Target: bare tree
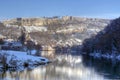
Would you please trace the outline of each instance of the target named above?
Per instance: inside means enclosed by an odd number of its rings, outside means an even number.
[[[31,55],[31,52],[35,45],[33,41],[29,40],[28,40],[26,44],[27,48],[27,54],[30,55]]]
[[[40,53],[41,49],[42,51],[42,46],[39,44],[38,43],[35,47],[37,51],[36,54],[38,56],[42,55]]]

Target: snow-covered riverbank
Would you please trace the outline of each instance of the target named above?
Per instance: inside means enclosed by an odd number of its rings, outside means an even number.
[[[39,57],[31,55],[27,55],[27,52],[15,51],[8,50],[8,51],[1,50],[0,53],[0,66],[1,68],[5,68],[5,64],[7,64],[8,67],[14,67],[18,70],[22,70],[26,67],[29,67],[34,68],[36,66],[49,63],[49,60],[43,57]]]
[[[120,54],[111,53],[113,54],[105,53],[106,54],[98,53],[90,53],[89,56],[91,56],[95,58],[100,58],[109,59],[114,60],[112,59],[120,61]]]

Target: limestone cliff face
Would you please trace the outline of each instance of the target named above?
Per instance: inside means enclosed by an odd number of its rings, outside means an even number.
[[[38,18],[15,18],[17,19],[6,20],[8,21],[3,21],[3,24],[6,25],[10,25],[23,26],[39,26],[44,25],[45,20],[41,18],[37,19]]]
[[[48,25],[59,22],[61,19],[57,18],[15,18],[17,19],[6,20],[8,21],[3,21],[3,24],[6,25],[13,25],[22,26],[20,25],[25,26],[41,26]]]
[[[81,43],[84,39],[88,38],[92,35],[93,36],[97,34],[97,32],[101,31],[102,30],[109,24],[111,20],[105,19],[89,18],[85,18],[69,16],[65,16],[61,17],[55,16],[56,17],[51,17],[33,18],[18,18],[5,21],[1,22],[6,26],[4,29],[0,29],[0,34],[4,34],[2,35],[9,37],[7,38],[12,38],[17,39],[21,34],[21,30],[20,26],[24,28],[26,33],[28,34],[30,39],[39,43],[39,44],[46,45],[51,45],[52,47],[53,43],[55,45],[65,45],[63,46],[70,45],[74,45],[81,44]]]
[[[62,17],[52,17],[48,18],[50,17],[36,18],[17,18],[4,21],[3,22],[4,25],[9,25],[24,26],[48,26],[53,25],[57,24],[55,25],[62,24],[63,25],[68,24],[72,24],[70,23],[75,24],[83,24],[84,26],[84,22],[87,26],[87,24],[92,22],[96,22],[97,25],[98,22],[101,23],[99,22],[103,23],[101,22],[106,23],[108,20],[103,19],[89,18],[74,17],[72,16],[64,16]]]

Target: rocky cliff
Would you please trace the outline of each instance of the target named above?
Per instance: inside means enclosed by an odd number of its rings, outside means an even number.
[[[96,53],[109,54],[107,53],[111,54],[115,54],[117,56],[120,52],[120,33],[119,35],[120,31],[120,18],[118,18],[116,19],[111,21],[111,23],[107,26],[106,26],[104,30],[100,31],[97,35],[88,39],[84,40],[83,45],[83,51],[89,54],[92,53]]]
[[[84,39],[88,38],[97,34],[97,32],[98,32],[104,29],[110,22],[110,20],[106,19],[89,18],[85,18],[69,16],[57,17],[59,16],[53,16],[55,17],[51,17],[33,18],[19,18],[8,20],[2,22],[4,25],[5,26],[4,29],[0,30],[0,34],[1,34],[10,38],[19,39],[17,38],[21,35],[21,31],[24,30],[24,31],[27,36],[28,34],[30,39],[40,44],[45,45],[49,45],[54,46],[58,45],[61,46],[65,46],[70,45],[68,46],[76,45],[80,45]]]
[[[102,24],[102,26],[106,25],[106,23],[110,20],[104,19],[90,18],[83,18],[79,17],[67,16],[59,17],[55,16],[57,17],[49,17],[35,18],[17,18],[4,21],[3,22],[4,25],[9,25],[24,26],[48,26],[58,24],[66,25],[69,24],[86,24],[86,25],[91,23],[95,23],[93,24],[98,26],[98,23],[100,27]]]

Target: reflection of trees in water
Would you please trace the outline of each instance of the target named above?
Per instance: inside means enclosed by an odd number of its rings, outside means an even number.
[[[46,70],[47,73],[46,74],[47,77],[46,80],[54,80],[55,77],[57,80],[65,79],[63,80],[104,80],[103,77],[97,74],[95,74],[97,73],[93,71],[95,70],[92,70],[83,66],[82,64],[79,64],[75,66],[68,65],[70,66],[66,65],[62,65],[62,66],[57,65],[53,66],[54,64],[50,65],[49,65]],[[52,79],[49,79],[50,78]]]
[[[62,79],[69,80],[69,77],[67,73],[66,74],[63,72],[66,72],[62,69],[66,67],[62,66],[64,65],[58,66],[54,64],[47,66],[46,69],[46,75],[45,73],[46,77],[46,80],[57,80],[55,79],[60,80]]]
[[[5,73],[13,79],[15,78],[15,80],[20,80],[20,73],[18,72],[8,72],[10,73]]]
[[[113,62],[109,60],[103,59],[95,59],[89,56],[83,56],[83,65],[86,67],[92,68],[97,72],[99,72],[97,73],[105,76],[103,77],[110,78],[120,78],[120,62]]]
[[[4,71],[1,75],[0,73],[0,80],[2,79],[3,80],[4,80],[4,79],[6,76],[5,72]]]
[[[0,80],[2,79],[3,80],[10,80],[8,79],[15,80],[22,80],[20,79],[29,80],[34,80],[33,75],[32,75],[30,70],[26,70],[24,71],[14,71],[16,72],[10,71],[4,72],[0,74],[0,78],[2,78]]]

